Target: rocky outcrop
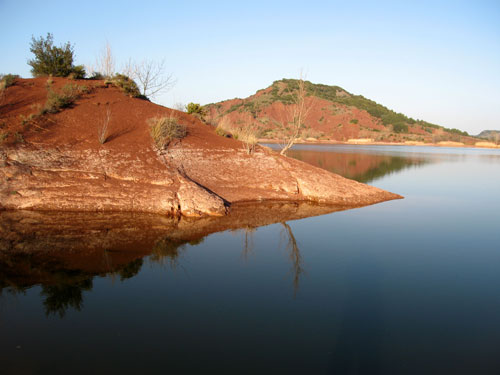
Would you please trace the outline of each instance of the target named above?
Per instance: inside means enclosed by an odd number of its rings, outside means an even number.
[[[92,150],[76,151],[68,149],[45,149],[41,150],[24,147],[15,148],[2,152],[0,174],[2,181],[0,187],[1,207],[7,209],[59,210],[80,211],[124,211],[168,213],[181,213],[186,216],[199,216],[203,214],[222,215],[227,211],[223,200],[192,181],[180,175],[176,170],[161,164],[158,160],[147,163],[140,156],[127,153],[111,153],[105,150],[96,151]]]
[[[41,150],[24,147],[3,151],[0,172],[2,180],[0,187],[1,207],[7,209],[60,210],[79,211],[128,211],[182,214],[186,216],[224,215],[228,205],[233,202],[277,200],[306,201],[351,206],[365,205],[400,197],[380,189],[356,182],[283,156],[261,147],[251,156],[240,150],[223,150],[190,149],[178,145],[167,152],[165,156],[154,161],[127,153],[110,153],[104,150],[96,151],[90,150],[78,151],[67,149],[45,149]],[[158,157],[153,152],[150,157]]]
[[[225,149],[190,149],[176,146],[167,152],[167,160],[195,180],[200,182],[207,188],[230,202],[276,200],[309,201],[339,205],[355,206],[371,204],[391,199],[400,198],[398,195],[348,179],[294,159],[282,156],[268,148],[260,147],[251,156],[242,151],[238,152]]]
[[[128,97],[115,88],[102,87],[97,84],[71,108],[65,110],[19,127],[19,116],[27,118],[33,105],[41,105],[47,94],[43,79],[20,80],[7,90],[7,104],[1,107],[2,122],[11,133],[23,131],[22,142],[3,144],[0,150],[0,209],[62,210],[67,211],[131,211],[190,216],[225,215],[230,205],[236,202],[278,200],[354,206],[371,204],[401,197],[395,194],[350,180],[296,160],[282,156],[267,148],[258,146],[252,154],[247,154],[239,141],[216,135],[213,128],[192,116],[141,100]],[[147,120],[157,116],[172,116],[187,127],[187,137],[169,145],[168,149],[159,153],[153,146]],[[96,127],[108,109],[113,112],[108,141],[101,145],[98,140]],[[55,85],[64,85],[65,79],[55,79]],[[29,95],[30,101],[22,100]]]

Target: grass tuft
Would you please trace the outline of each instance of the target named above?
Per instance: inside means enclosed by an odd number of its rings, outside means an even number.
[[[226,137],[230,135],[235,139],[243,142],[243,147],[247,154],[253,153],[256,145],[258,141],[258,131],[252,125],[232,126],[227,117],[223,117],[221,121],[218,124],[215,130],[216,134]]]
[[[153,140],[158,150],[164,150],[172,140],[176,139],[180,139],[184,138],[187,134],[187,129],[185,125],[179,123],[175,117],[172,116],[168,117],[157,117],[149,119],[148,122],[150,126],[150,133]]]
[[[77,85],[66,84],[59,93],[50,88],[48,90],[47,100],[44,107],[42,109],[40,114],[53,113],[58,113],[61,109],[69,107],[79,98],[81,91]]]

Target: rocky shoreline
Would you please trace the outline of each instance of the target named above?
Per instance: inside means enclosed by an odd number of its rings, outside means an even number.
[[[239,140],[218,136],[213,128],[193,116],[125,95],[116,88],[97,84],[70,108],[55,114],[46,115],[40,124],[25,125],[22,136],[23,142],[2,145],[0,152],[0,209],[15,210],[19,209],[61,211],[125,211],[158,213],[168,215],[199,216],[207,215],[218,216],[225,215],[232,204],[237,202],[288,201],[353,206],[366,205],[403,197],[386,191],[350,180],[277,153],[266,147],[258,146],[249,155]],[[43,79],[22,80],[10,89],[7,96],[10,102],[2,107],[1,116],[9,128],[15,131],[21,116],[28,118],[31,108],[44,102],[46,95]],[[187,136],[168,145],[165,150],[158,152],[152,141],[148,119],[159,116],[173,116],[187,128]],[[112,114],[109,140],[103,144],[98,141],[96,128],[108,109]],[[54,85],[62,86],[68,80],[56,78]]]

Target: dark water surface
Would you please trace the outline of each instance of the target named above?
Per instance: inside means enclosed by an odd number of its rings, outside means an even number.
[[[127,374],[138,373],[289,374],[500,374],[500,150],[485,150],[390,146],[296,146],[289,155],[304,161],[402,195],[405,199],[350,210],[290,204],[270,204],[257,207],[236,207],[230,218],[189,220],[132,214],[81,214],[4,212],[0,214],[0,374]]]

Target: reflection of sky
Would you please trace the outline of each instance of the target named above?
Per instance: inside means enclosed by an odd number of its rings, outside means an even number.
[[[433,155],[454,155],[458,157],[476,156],[495,156],[500,157],[500,149],[465,148],[455,147],[440,147],[424,146],[370,145],[327,145],[317,145],[295,144],[292,149],[303,150],[318,150],[330,152],[342,152],[380,154],[398,156],[411,156],[416,155],[420,156]],[[282,148],[279,144],[264,144],[267,146],[276,149]]]

